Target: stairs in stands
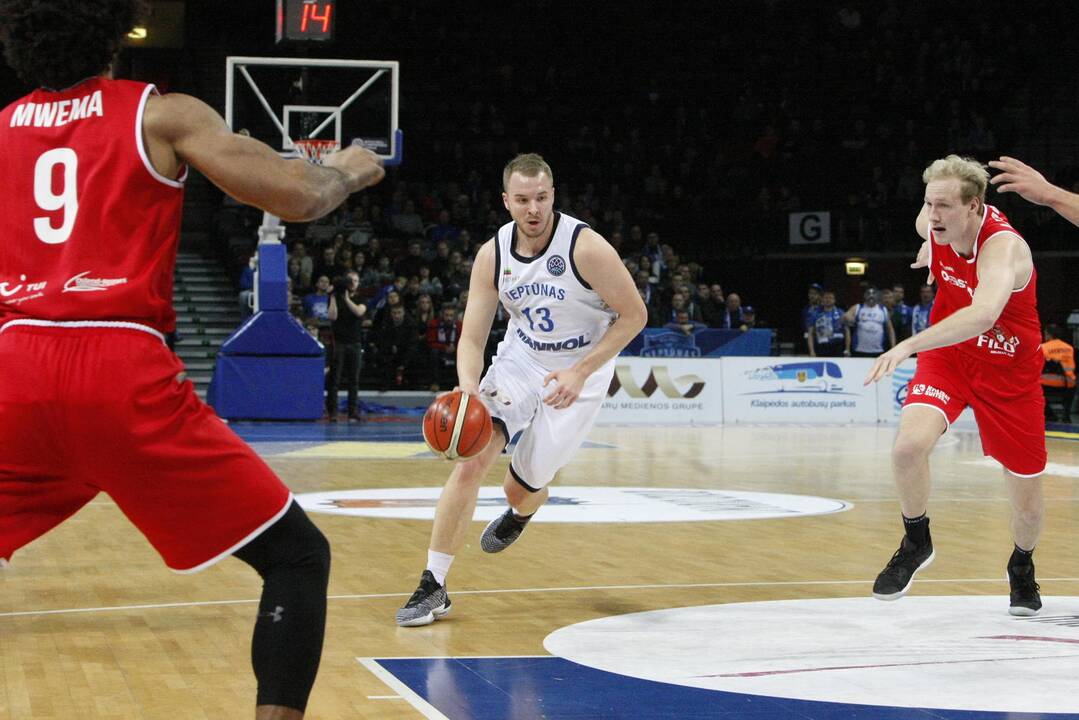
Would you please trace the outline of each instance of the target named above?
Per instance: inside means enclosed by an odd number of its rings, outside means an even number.
[[[177,258],[173,299],[177,315],[177,333],[176,352],[183,362],[199,396],[204,399],[213,373],[215,360],[219,347],[240,324],[240,316],[237,294],[218,261],[190,253],[181,253]]]

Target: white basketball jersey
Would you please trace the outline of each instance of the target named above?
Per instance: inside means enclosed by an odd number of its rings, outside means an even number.
[[[552,370],[567,368],[591,351],[613,321],[614,313],[581,277],[573,262],[573,252],[577,236],[589,225],[557,211],[553,218],[554,226],[549,244],[535,257],[523,257],[516,250],[517,228],[513,221],[501,227],[496,237],[495,283],[500,299],[510,316],[506,334],[498,349],[499,356],[517,346],[540,366]]]

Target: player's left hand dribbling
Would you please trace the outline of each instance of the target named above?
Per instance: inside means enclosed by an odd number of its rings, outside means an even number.
[[[547,387],[554,380],[555,386],[553,390],[542,402],[556,409],[565,409],[571,406],[580,395],[586,378],[584,374],[572,367],[549,373],[544,379],[544,387]]]

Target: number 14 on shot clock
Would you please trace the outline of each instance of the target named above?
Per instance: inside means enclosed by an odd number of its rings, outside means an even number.
[[[276,0],[276,43],[292,41],[329,41],[333,39],[336,14],[336,0]]]

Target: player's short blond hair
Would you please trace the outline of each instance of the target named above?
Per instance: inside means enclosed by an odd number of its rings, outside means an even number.
[[[508,162],[504,169],[503,176],[503,189],[507,190],[509,179],[513,173],[518,173],[526,177],[535,177],[543,173],[547,174],[553,185],[553,174],[549,164],[537,153],[525,153],[518,155]]]
[[[975,159],[952,154],[941,159],[937,159],[925,169],[922,176],[923,182],[927,184],[932,181],[953,178],[959,180],[961,200],[965,203],[976,197],[984,203],[989,177],[989,173],[987,167]]]

